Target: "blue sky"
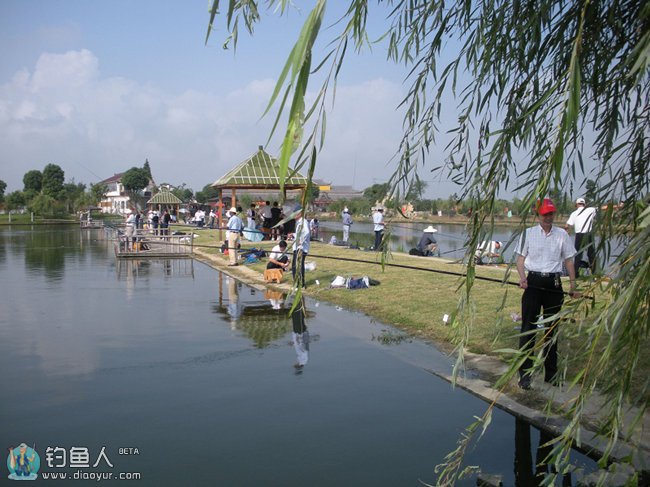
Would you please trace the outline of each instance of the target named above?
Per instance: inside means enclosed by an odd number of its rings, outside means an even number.
[[[54,163],[64,168],[66,179],[89,184],[149,161],[157,183],[185,184],[196,190],[211,183],[266,142],[274,115],[260,119],[272,92],[274,84],[309,9],[293,10],[283,18],[273,12],[265,14],[252,39],[242,30],[237,51],[221,49],[226,34],[224,16],[219,17],[207,47],[204,43],[208,19],[207,0],[161,1],[3,0],[0,6],[0,178],[8,184],[7,192],[21,189],[24,172]],[[379,46],[370,53],[349,56],[338,85],[336,105],[328,113],[328,137],[315,176],[337,184],[352,184],[359,189],[387,180],[394,168],[389,162],[400,141],[402,115],[396,108],[406,91],[403,69],[386,61],[385,52]],[[446,197],[457,189],[448,182],[436,182],[423,172],[424,179],[430,181],[428,197]],[[369,23],[372,35],[379,35],[384,27],[381,12]],[[272,154],[278,154],[279,141],[275,138],[266,148]],[[323,33],[321,46],[339,30],[335,27]],[[327,26],[341,12],[329,12]],[[320,86],[314,82],[309,88],[315,90]]]

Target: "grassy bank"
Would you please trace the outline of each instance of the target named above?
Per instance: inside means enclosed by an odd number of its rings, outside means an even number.
[[[454,313],[463,294],[460,277],[449,273],[463,274],[465,269],[461,264],[437,258],[415,257],[398,253],[391,254],[387,267],[382,269],[379,254],[313,242],[310,254],[306,260],[316,262],[316,270],[306,273],[306,295],[353,310],[361,311],[381,322],[392,325],[411,335],[434,342],[438,347],[449,352],[453,349],[458,331],[443,322],[443,315]],[[512,314],[521,312],[521,291],[517,286],[477,280],[472,294],[471,317],[472,324],[468,344],[469,351],[498,357],[507,360],[507,356],[500,356],[495,350],[518,348],[520,323],[513,322]],[[572,362],[573,354],[585,340],[575,328],[562,330],[559,344],[561,360],[567,360],[568,371],[571,375],[583,364]],[[348,277],[368,276],[379,281],[380,285],[361,290],[331,289],[328,284],[338,275]],[[200,249],[225,262],[228,257],[221,254],[217,230],[201,230],[195,242]],[[640,392],[650,369],[650,356],[646,354],[640,358],[638,374],[632,389]],[[502,280],[506,270],[502,267],[482,266],[476,269],[478,276]],[[242,242],[242,248],[254,247],[270,250],[274,242]],[[246,266],[262,275],[266,265],[266,258],[260,262]],[[285,282],[292,283],[290,274],[285,277]],[[517,280],[515,271],[510,281]],[[564,287],[568,290],[568,281]]]
[[[382,270],[379,254],[313,242],[308,261],[316,262],[316,270],[306,273],[306,294],[331,303],[366,313],[380,321],[391,324],[409,333],[435,342],[449,349],[455,332],[443,320],[443,315],[455,312],[460,294],[456,292],[460,281],[458,276],[443,274],[438,271],[462,274],[464,270],[463,266],[443,259],[415,257],[397,253],[392,254],[387,266]],[[470,344],[471,352],[487,353],[491,350],[513,346],[516,341],[514,337],[518,328],[509,315],[519,311],[520,292],[515,288],[494,282],[476,281],[475,292],[474,332]],[[379,281],[380,285],[357,291],[342,289],[329,289],[329,283],[338,275],[349,277],[368,276]],[[205,252],[227,260],[220,252],[217,231],[201,230],[195,242]],[[490,278],[501,279],[505,273],[503,268],[485,267],[479,269],[479,274]],[[247,248],[254,246],[268,250],[274,245],[270,242],[249,243],[244,241],[242,245]],[[266,265],[266,260],[246,266],[262,274]],[[508,290],[504,308],[498,311],[506,290]],[[287,276],[284,281],[291,282],[291,277]]]

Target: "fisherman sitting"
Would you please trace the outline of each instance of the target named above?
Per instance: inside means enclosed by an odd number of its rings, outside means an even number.
[[[423,230],[423,234],[417,246],[417,250],[420,251],[422,256],[433,256],[435,253],[439,253],[438,245],[433,235],[438,230],[430,225]]]
[[[503,245],[502,241],[482,241],[480,245],[477,248],[475,254],[475,261],[476,265],[482,265],[496,263],[500,262],[502,260],[501,257],[500,250]]]

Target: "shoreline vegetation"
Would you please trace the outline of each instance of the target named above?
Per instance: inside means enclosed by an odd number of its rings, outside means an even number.
[[[444,351],[452,352],[456,330],[443,322],[441,317],[454,314],[461,295],[459,274],[465,274],[466,266],[457,260],[444,258],[411,256],[403,252],[391,251],[383,269],[378,253],[346,248],[315,241],[307,260],[316,262],[316,270],[306,273],[306,295],[366,314],[416,337],[431,341]],[[492,351],[518,347],[519,323],[513,322],[512,315],[520,313],[521,290],[513,284],[517,281],[516,269],[501,265],[476,266],[476,275],[500,280],[509,275],[509,284],[477,280],[474,285],[473,331],[468,348],[470,352],[495,356],[503,360],[508,358]],[[172,230],[192,232],[199,236],[194,239],[194,248],[213,259],[227,263],[227,257],[222,254],[219,230],[206,228],[198,229],[192,225],[174,224]],[[329,283],[338,275],[349,277],[369,276],[382,284],[357,292],[341,289],[329,289]],[[12,225],[80,224],[76,219],[44,219],[37,217],[31,223],[29,214],[12,215]],[[447,217],[435,217],[430,220],[409,220],[399,217],[400,222],[467,224],[465,216]],[[242,249],[256,248],[268,251],[278,242],[271,241],[251,242],[242,239]],[[642,359],[641,377],[637,377],[637,385],[641,385],[650,373],[650,355]],[[266,263],[265,259],[260,262],[242,267],[255,271],[261,280]],[[567,340],[560,340],[560,355],[566,357],[571,347]],[[285,276],[282,287],[286,292],[290,289],[292,281],[289,271]],[[582,277],[578,280],[583,290],[590,285],[590,279]],[[391,263],[419,268],[418,270],[392,267]],[[6,214],[0,216],[0,225],[8,223]],[[514,216],[511,223],[515,226],[521,222]],[[124,218],[108,218],[121,224]],[[393,217],[391,222],[396,223],[398,218]],[[354,262],[338,258],[358,260]],[[500,220],[496,225],[504,225]],[[451,272],[459,275],[444,274]]]
[[[399,252],[390,252],[383,267],[380,254],[359,249],[351,249],[314,241],[306,261],[315,263],[315,270],[306,272],[305,296],[353,311],[362,312],[379,323],[389,325],[399,330],[399,341],[411,337],[424,340],[447,354],[455,356],[455,344],[463,329],[443,320],[445,315],[453,316],[464,294],[461,279],[467,269],[461,261],[441,258],[412,256]],[[476,267],[476,275],[490,279],[475,281],[470,314],[463,317],[471,322],[472,332],[465,350],[465,365],[485,382],[488,390],[510,402],[499,405],[517,415],[517,406],[532,412],[520,413],[534,423],[547,415],[546,402],[550,396],[555,399],[553,414],[564,416],[563,410],[571,400],[571,391],[550,390],[541,384],[532,391],[522,392],[512,382],[505,387],[505,395],[497,394],[492,388],[510,359],[507,350],[518,348],[520,324],[517,319],[521,306],[521,291],[515,284],[517,280],[516,270],[506,266],[487,265]],[[172,230],[195,233],[194,244],[195,258],[256,288],[266,287],[290,294],[292,290],[291,272],[286,272],[281,284],[264,283],[263,275],[267,260],[228,268],[228,257],[221,253],[224,231],[220,240],[219,230],[183,225],[172,225]],[[572,362],[572,347],[582,337],[571,323],[563,323],[560,329],[559,354],[561,362],[567,369],[567,382],[580,365]],[[367,276],[380,282],[378,286],[357,290],[329,287],[330,283],[339,275],[347,278]],[[632,385],[633,391],[642,391],[650,371],[650,354],[642,354],[637,374]],[[646,458],[650,449],[649,433],[641,431],[642,438],[633,440],[639,455]],[[270,241],[254,242],[242,240],[242,250],[253,248],[269,251],[277,242]],[[597,423],[602,405],[595,405],[589,420],[592,426]],[[578,288],[582,291],[593,286],[593,279],[581,277]],[[36,220],[33,225],[57,223],[78,224],[78,221]],[[600,298],[600,289],[594,290],[595,306],[606,306]],[[466,376],[461,371],[458,386],[465,387]],[[490,393],[483,395],[467,388],[490,403]],[[18,225],[32,224],[27,214],[24,223],[11,222]],[[639,405],[648,400],[636,394]],[[0,215],[0,224],[6,223],[6,215]],[[643,347],[650,345],[650,338],[646,337]],[[395,333],[381,330],[394,338]],[[545,421],[537,427],[548,427]],[[440,376],[449,381],[451,376]],[[642,417],[639,428],[645,423]],[[384,345],[390,346],[390,339]]]

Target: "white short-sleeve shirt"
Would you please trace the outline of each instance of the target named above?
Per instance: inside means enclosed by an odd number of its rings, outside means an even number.
[[[551,226],[551,231],[547,234],[539,224],[534,227],[530,227],[521,235],[516,253],[525,257],[525,269],[528,271],[552,273],[561,272],[564,261],[573,257],[576,255],[576,250],[567,232],[562,228],[555,226]]]

